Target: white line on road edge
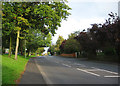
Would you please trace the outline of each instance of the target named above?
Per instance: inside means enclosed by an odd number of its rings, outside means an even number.
[[[72,67],[66,64],[61,64],[68,67]]]
[[[120,77],[120,76],[105,76],[103,77],[111,78]]]
[[[87,71],[79,68],[76,69],[78,70],[91,74],[96,76],[100,76],[100,75],[90,72]]]
[[[96,70],[103,71],[115,74],[119,74],[118,73],[106,70],[93,67],[90,68],[95,68]]]
[[[36,60],[35,59],[35,63],[38,68],[40,73],[42,74],[43,78],[46,82],[46,84],[54,84],[52,82],[47,76],[43,70],[40,65],[38,65]]]

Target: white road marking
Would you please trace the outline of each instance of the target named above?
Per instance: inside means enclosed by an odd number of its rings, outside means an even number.
[[[99,71],[96,69],[85,69],[88,71]]]
[[[111,78],[120,77],[120,76],[105,76],[103,77]]]
[[[81,64],[75,63],[75,65],[80,65],[82,67],[87,67],[85,65]]]
[[[93,67],[90,68],[95,68],[96,70],[103,71],[114,74],[118,74],[118,73],[106,70]]]
[[[72,67],[68,65],[63,63],[62,65],[69,67]]]
[[[46,84],[54,84],[52,82],[47,76],[43,70],[40,65],[37,64],[37,60],[35,60],[35,63],[38,68],[40,73],[41,73],[43,77],[46,82]]]
[[[101,76],[95,73],[89,72],[85,70],[78,68],[76,69],[90,74],[92,75],[99,76]]]

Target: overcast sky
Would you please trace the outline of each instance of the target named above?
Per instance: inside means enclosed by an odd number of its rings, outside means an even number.
[[[105,22],[105,18],[106,20],[109,16],[107,15],[111,12],[119,14],[118,13],[118,1],[120,1],[120,0],[68,0],[68,6],[72,8],[72,10],[68,11],[72,14],[69,16],[68,17],[67,21],[63,20],[61,23],[61,27],[59,27],[54,37],[52,37],[52,44],[55,44],[60,34],[61,37],[62,35],[64,39],[67,39],[68,38],[68,34],[69,34],[75,31],[82,31],[84,29],[90,28],[91,26],[91,24],[98,23],[103,23]],[[46,52],[48,48],[45,48],[46,51],[44,52]]]
[[[120,0],[68,0],[68,3],[67,3],[72,9],[73,10],[69,11],[71,13],[70,17],[69,15],[67,21],[63,20],[61,23],[61,28],[60,26],[56,32],[57,34],[53,37],[52,38],[52,43],[55,44],[60,34],[61,37],[62,35],[64,39],[67,39],[68,38],[68,34],[69,34],[75,31],[82,31],[84,29],[88,30],[86,29],[92,26],[91,25],[91,24],[98,23],[103,23],[106,21],[104,20],[108,18],[108,14],[111,12],[116,13],[118,13],[118,1]]]

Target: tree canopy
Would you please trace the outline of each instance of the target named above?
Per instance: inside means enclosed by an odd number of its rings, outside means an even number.
[[[71,9],[64,1],[62,2],[49,2],[51,1],[47,2],[15,2],[3,2],[2,5],[2,16],[3,23],[2,21],[3,32],[4,36],[2,37],[9,35],[11,37],[9,41],[10,45],[10,48],[8,49],[11,49],[12,44],[10,40],[11,40],[12,37],[17,35],[16,40],[15,59],[17,59],[17,54],[19,46],[19,38],[21,39],[25,39],[25,35],[28,34],[29,34],[30,30],[34,29],[37,30],[42,31],[40,32],[46,34],[44,35],[50,34],[48,35],[49,37],[51,33],[53,35],[54,35],[56,30],[62,25],[60,24],[63,18],[65,20],[68,18],[66,17],[70,15],[71,14],[67,11]],[[44,41],[49,43],[49,42],[51,38],[47,37],[46,41]],[[37,39],[38,40],[39,36]],[[49,45],[48,43],[47,46]]]

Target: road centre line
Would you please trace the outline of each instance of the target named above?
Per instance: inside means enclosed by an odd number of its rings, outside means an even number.
[[[63,63],[62,65],[69,67],[72,67],[68,65]]]
[[[105,76],[103,77],[111,78],[120,77],[120,76]]]
[[[87,73],[92,75],[99,76],[101,76],[95,73],[89,72],[85,70],[78,68],[76,69]]]
[[[95,68],[96,70],[103,71],[115,74],[119,74],[118,73],[106,70],[93,67],[90,68]]]

